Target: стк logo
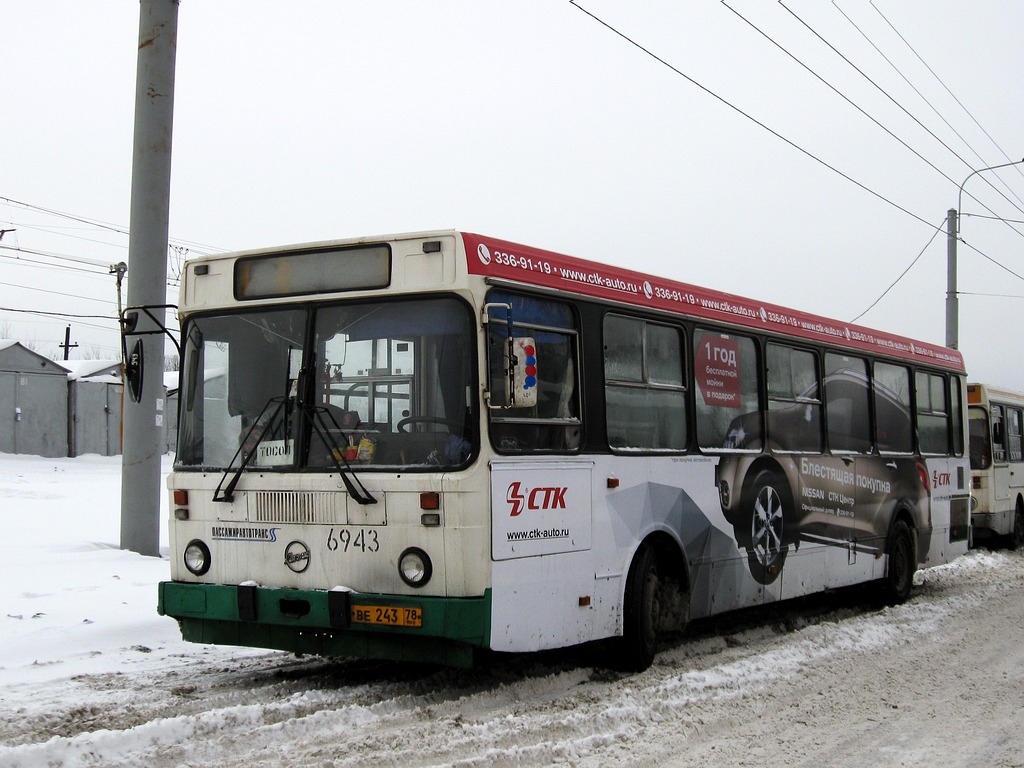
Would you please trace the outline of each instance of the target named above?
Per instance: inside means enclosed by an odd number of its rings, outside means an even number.
[[[506,499],[510,506],[510,517],[517,517],[526,509],[533,510],[550,510],[566,508],[565,497],[569,487],[538,487],[530,489],[525,489],[520,481],[513,481],[507,488]]]

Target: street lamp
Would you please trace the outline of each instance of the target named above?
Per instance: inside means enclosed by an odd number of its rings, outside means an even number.
[[[1005,163],[975,170],[965,178],[959,188],[957,209],[948,209],[947,216],[947,286],[946,309],[946,346],[953,349],[958,349],[958,302],[957,279],[957,242],[960,230],[960,214],[964,186],[973,176],[983,172],[1023,164],[1023,160]]]

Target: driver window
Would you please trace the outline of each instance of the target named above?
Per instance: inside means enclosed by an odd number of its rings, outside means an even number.
[[[533,337],[536,348],[538,396],[536,406],[491,409],[491,438],[496,450],[507,453],[576,451],[581,444],[582,426],[580,416],[579,373],[576,324],[572,307],[561,302],[494,291],[488,297],[488,303],[511,305],[512,332],[515,337]],[[489,386],[493,392],[504,386],[504,353],[508,336],[508,309],[499,307],[492,310],[488,331]]]

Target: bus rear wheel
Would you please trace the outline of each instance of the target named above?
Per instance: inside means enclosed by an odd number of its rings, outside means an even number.
[[[890,605],[895,605],[906,601],[910,595],[913,583],[913,576],[917,569],[915,540],[911,529],[906,522],[899,520],[892,527],[887,548],[888,561],[886,567],[886,573],[881,582],[881,591],[884,602]]]
[[[611,663],[622,671],[638,672],[647,669],[653,662],[661,629],[662,597],[662,583],[659,575],[656,555],[651,547],[644,543],[635,555],[627,576],[624,603],[623,635],[617,641]]]
[[[1015,511],[1013,521],[1013,527],[1006,539],[1007,545],[1014,550],[1020,550],[1024,544],[1024,506],[1020,500],[1018,500]]]

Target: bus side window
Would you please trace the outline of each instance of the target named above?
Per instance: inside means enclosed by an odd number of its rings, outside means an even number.
[[[686,413],[686,392],[684,383],[683,342],[678,328],[617,315],[607,315],[604,321],[604,344],[606,417],[608,444],[614,449],[641,449],[684,450],[687,444]]]
[[[822,408],[818,378],[818,365],[816,356],[811,352],[773,343],[769,343],[766,350],[768,399],[768,436],[771,443],[780,450],[820,452],[822,446],[821,417]]]
[[[699,447],[710,450],[731,449],[758,450],[762,447],[762,415],[759,397],[759,380],[760,368],[755,340],[749,337],[698,329],[694,334],[694,374],[696,389],[696,426]]]
[[[1022,411],[1016,408],[1008,409],[1005,425],[1006,429],[1006,446],[1010,462],[1019,462],[1022,458]]]
[[[537,400],[535,404],[520,407],[490,409],[490,430],[492,443],[497,450],[504,453],[551,452],[566,452],[578,450],[582,440],[577,333],[572,308],[566,303],[496,291],[488,295],[488,303],[510,305],[514,337],[533,337],[536,348],[537,366]],[[487,327],[489,386],[493,392],[504,387],[504,354],[507,333],[505,309],[499,307]]]
[[[905,366],[879,362],[875,364],[872,384],[875,412],[875,436],[877,446],[880,452],[909,453],[913,451],[913,436],[911,412],[911,381],[909,369]]]
[[[917,426],[920,452],[924,454],[942,454],[949,452],[951,427],[946,397],[947,388],[944,376],[919,371],[916,376]]]
[[[868,453],[872,448],[868,371],[866,359],[828,352],[825,356],[825,396],[828,442],[831,450],[841,452]]]

